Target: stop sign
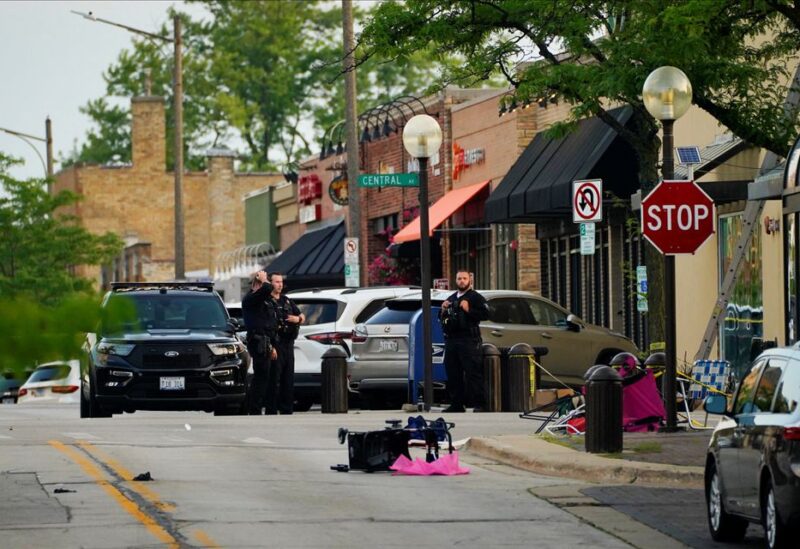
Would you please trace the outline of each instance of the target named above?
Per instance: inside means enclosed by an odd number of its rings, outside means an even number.
[[[703,190],[692,181],[663,181],[656,186],[642,202],[642,233],[662,254],[669,255],[694,253],[714,232],[715,217],[714,202]]]

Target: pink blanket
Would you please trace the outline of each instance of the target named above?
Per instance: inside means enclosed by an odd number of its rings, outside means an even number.
[[[402,455],[390,467],[391,470],[395,471],[394,475],[415,475],[419,476],[438,475],[443,475],[448,476],[455,475],[468,474],[471,469],[459,466],[458,457],[458,452],[450,454],[443,454],[436,460],[430,463],[421,458],[417,458],[413,461]]]

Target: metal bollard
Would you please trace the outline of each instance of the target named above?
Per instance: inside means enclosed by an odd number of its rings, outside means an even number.
[[[501,377],[501,355],[497,347],[489,343],[484,343],[482,347],[483,355],[484,395],[485,407],[488,412],[499,412],[502,408]]]
[[[585,448],[588,453],[617,453],[622,451],[623,442],[622,425],[622,380],[618,373],[612,368],[607,366],[594,367],[586,385],[586,417]]]
[[[321,403],[322,413],[348,413],[348,390],[346,353],[338,347],[331,347],[322,355],[321,374]]]
[[[530,345],[523,343],[517,343],[509,349],[506,369],[501,373],[501,381],[503,389],[503,411],[516,412],[525,412],[528,408],[530,393],[530,365],[534,352]]]

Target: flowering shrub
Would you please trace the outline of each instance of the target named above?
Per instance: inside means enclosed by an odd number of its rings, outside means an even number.
[[[393,285],[409,285],[413,283],[415,279],[413,269],[407,260],[400,260],[392,258],[385,254],[381,254],[374,259],[368,266],[368,273],[370,284]]]

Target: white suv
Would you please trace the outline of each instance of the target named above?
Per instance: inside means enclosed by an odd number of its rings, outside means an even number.
[[[305,323],[300,327],[299,335],[294,344],[295,360],[295,409],[299,411],[307,410],[315,403],[320,403],[321,373],[322,356],[331,345],[340,346],[350,358],[352,332],[356,324],[362,323],[383,307],[386,300],[419,291],[419,287],[399,286],[380,287],[348,288],[291,291],[287,295],[300,309],[306,317]]]

